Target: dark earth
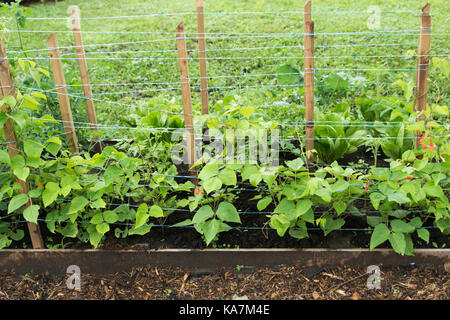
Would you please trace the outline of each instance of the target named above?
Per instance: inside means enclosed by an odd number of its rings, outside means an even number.
[[[416,267],[412,265],[407,267],[381,267],[381,289],[367,289],[368,270],[362,267],[310,268],[303,268],[284,266],[254,269],[240,266],[220,270],[216,272],[205,270],[198,272],[191,272],[178,268],[162,268],[148,267],[135,269],[128,273],[119,273],[104,276],[81,274],[81,289],[77,291],[68,289],[66,283],[69,276],[54,276],[47,274],[28,274],[23,276],[8,272],[0,273],[0,300],[39,300],[43,299],[68,300],[94,299],[105,300],[204,300],[258,299],[263,300],[317,300],[321,299],[336,300],[340,299],[367,300],[448,300],[450,292],[449,270],[445,270],[443,266],[439,267],[424,266]]]

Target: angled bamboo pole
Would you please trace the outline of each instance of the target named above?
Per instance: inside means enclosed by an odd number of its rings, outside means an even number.
[[[48,38],[47,42],[53,74],[55,85],[57,89],[57,94],[60,106],[61,113],[64,126],[64,130],[66,134],[66,138],[69,144],[71,152],[74,153],[79,151],[78,145],[78,141],[73,122],[73,118],[70,105],[70,102],[67,90],[63,69],[60,53],[58,47],[58,45],[56,33],[52,33]]]
[[[16,99],[16,94],[13,82],[11,78],[11,74],[3,39],[2,39],[0,43],[0,99],[6,96],[12,96]],[[8,119],[3,127],[4,136],[7,143],[8,152],[11,159],[20,153],[14,129],[14,124],[12,120]],[[41,249],[45,248],[39,225],[31,222],[27,222],[27,225],[32,243],[34,249]],[[16,178],[21,187],[21,193],[28,194],[29,190],[29,186],[27,182]],[[6,105],[0,106],[2,112],[10,112],[10,108]],[[25,209],[32,205],[30,197],[28,201],[24,206]]]
[[[306,2],[304,9],[304,83],[305,91],[304,95],[305,115],[305,131],[306,141],[305,143],[307,152],[314,150],[314,23],[311,19],[311,2],[310,0]],[[312,152],[306,159],[308,163],[312,163],[314,159]]]
[[[206,48],[206,36],[205,32],[204,19],[204,7],[203,0],[197,0],[196,3],[197,15],[198,37],[198,50],[199,54],[200,76],[200,88],[201,94],[202,114],[209,114],[208,97],[208,90],[207,71]]]
[[[418,54],[416,70],[415,95],[414,110],[419,112],[417,119],[417,121],[426,120],[424,113],[426,109],[428,85],[428,72],[430,59],[429,55],[431,38],[431,25],[430,4],[428,3],[421,9],[420,22],[420,31],[418,47]],[[416,131],[415,146],[416,148],[420,146],[420,140],[422,133],[421,131]]]
[[[176,36],[178,55],[180,73],[181,89],[184,112],[184,117],[186,134],[187,152],[187,160],[190,171],[190,175],[196,175],[195,171],[191,169],[192,165],[195,163],[195,144],[193,122],[192,106],[190,85],[186,44],[184,27],[184,23],[182,22],[176,27]]]
[[[82,38],[80,18],[80,10],[78,6],[74,5],[69,7],[71,26],[73,34],[78,62],[81,78],[82,86],[84,94],[84,98],[86,106],[88,118],[90,125],[91,130],[98,130],[97,120],[95,107],[92,98],[92,91],[89,78],[88,69],[84,47]],[[95,136],[96,143],[94,148],[96,152],[101,153],[102,151],[102,146],[99,140],[101,139],[97,136]]]

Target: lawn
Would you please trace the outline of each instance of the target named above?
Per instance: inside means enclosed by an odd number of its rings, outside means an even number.
[[[92,84],[168,83],[157,85],[93,86],[94,94],[99,94],[98,99],[111,99],[129,102],[134,101],[149,102],[148,98],[156,95],[175,96],[177,105],[181,102],[178,89],[179,76],[174,35],[175,27],[181,21],[185,22],[186,31],[191,38],[196,36],[196,14],[83,20],[84,41],[89,58],[99,58],[88,61]],[[229,15],[210,14],[205,16],[206,32],[211,34],[207,42],[208,53],[208,76],[217,77],[209,80],[209,86],[218,88],[210,91],[212,102],[230,94],[245,95],[245,104],[266,105],[279,97],[266,96],[259,86],[277,84],[276,76],[254,76],[260,74],[276,74],[280,66],[289,64],[301,70],[303,63],[301,46],[303,42],[301,35],[303,28],[303,15],[299,13],[271,14],[253,14]],[[337,33],[360,32],[349,35],[323,34],[316,37],[316,69],[414,69],[415,57],[404,57],[417,51],[418,32],[403,32],[397,36],[386,33],[374,35],[367,25],[370,14],[364,13],[373,2],[335,1],[320,1],[313,4],[313,17],[316,33]],[[30,18],[66,17],[68,5],[79,5],[83,18],[147,15],[162,13],[195,13],[195,1],[125,1],[93,0],[89,1],[61,1],[33,5],[29,14]],[[59,46],[73,46],[73,38],[65,19],[53,20],[28,20],[23,30],[48,31],[36,33],[21,31],[22,47],[17,32],[7,33],[7,48],[11,51],[17,50],[46,49],[46,39],[52,31],[58,31]],[[380,30],[386,31],[407,30],[419,30],[419,12],[388,12],[399,10],[420,10],[425,1],[377,1],[380,12]],[[205,1],[205,12],[275,12],[303,11],[302,3],[297,1]],[[326,70],[317,72],[318,77],[340,72],[348,74],[353,77],[362,76],[372,83],[371,88],[388,93],[400,93],[400,88],[389,85],[398,79],[413,79],[413,71],[384,71]],[[433,32],[431,47],[431,54],[448,54],[448,36],[445,32],[449,30],[448,4],[445,0],[431,1]],[[100,123],[117,123],[115,119],[111,119],[111,111],[117,111],[116,117],[122,118],[122,109],[97,103]],[[64,61],[67,83],[72,85],[81,83],[74,56],[67,56],[73,60]],[[191,56],[190,67],[190,77],[199,77],[197,46],[196,39],[188,39],[187,46]],[[435,98],[437,93],[443,101],[447,101],[447,94],[440,83],[432,81],[430,98]],[[48,52],[28,52],[27,57],[48,57]],[[197,110],[199,102],[199,90],[194,88],[193,99]],[[74,107],[76,113],[84,109],[82,103]],[[238,86],[252,86],[250,89],[232,90]],[[397,57],[364,58],[364,56],[401,56]],[[132,43],[146,40],[159,40],[151,43]],[[36,60],[48,68],[48,60]],[[280,36],[258,35],[262,33],[276,33]],[[113,92],[134,91],[140,92],[118,94]],[[64,53],[68,54],[75,49],[62,49]],[[192,79],[192,85],[198,85],[198,79]],[[102,58],[122,58],[118,60],[106,60]],[[330,13],[330,11],[346,11],[345,13]],[[81,121],[83,116],[76,115],[77,120]],[[18,29],[13,23],[9,29]],[[108,44],[130,42],[119,45]],[[228,37],[228,33],[238,33]],[[164,58],[151,60],[145,58]],[[113,34],[101,32],[119,32]]]

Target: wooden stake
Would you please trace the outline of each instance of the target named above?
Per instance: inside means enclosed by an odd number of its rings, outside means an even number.
[[[312,21],[312,16],[311,12],[312,8],[312,4],[311,0],[309,0],[305,3],[304,8],[304,22],[311,21]]]
[[[16,98],[16,95],[12,80],[8,61],[6,57],[6,52],[3,40],[1,40],[0,45],[0,99],[10,95]],[[8,153],[11,159],[19,153],[18,145],[14,129],[14,124],[12,120],[8,119],[3,128],[4,135],[7,142]],[[39,225],[28,221],[27,225],[32,243],[34,249],[45,249]],[[28,194],[29,190],[28,182],[15,178],[21,187],[21,193]],[[10,112],[10,108],[6,105],[0,106],[2,112]],[[30,198],[24,206],[24,209],[28,208],[32,203]]]
[[[314,23],[311,19],[311,1],[309,1],[305,4],[304,15],[305,22],[304,23],[304,83],[305,91],[304,95],[306,131],[306,151],[310,151],[314,149],[314,34]],[[307,159],[307,163],[311,163],[315,160],[312,152]]]
[[[199,60],[200,70],[200,86],[201,96],[202,110],[202,114],[209,114],[208,97],[208,89],[207,72],[206,49],[206,45],[204,21],[204,7],[203,0],[197,0],[196,4],[197,10],[198,39]]]
[[[184,24],[182,21],[176,28],[176,33],[178,56],[179,65],[180,71],[180,75],[182,98],[183,102],[185,126],[186,130],[187,154],[188,152],[187,158],[190,170],[195,161],[195,146],[193,122],[192,107],[190,86],[188,65],[186,43],[185,39]],[[191,175],[196,175],[191,169]]]
[[[96,114],[94,103],[92,99],[92,93],[88,71],[87,63],[83,43],[81,30],[80,17],[80,10],[78,6],[73,5],[69,7],[69,11],[71,20],[71,25],[73,33],[76,50],[84,95],[88,118],[90,124],[91,130],[98,130]],[[96,140],[95,149],[96,152],[101,153],[102,151],[102,146],[99,141],[100,139],[97,135],[94,139]]]
[[[416,77],[415,97],[414,110],[420,112],[416,120],[421,121],[426,119],[424,113],[426,109],[428,82],[428,72],[430,59],[429,55],[431,36],[431,24],[430,5],[428,2],[422,9],[420,20],[420,32],[418,48],[418,53]],[[415,147],[418,148],[420,145],[420,140],[422,133],[421,131],[416,131]]]
[[[57,91],[64,128],[71,152],[74,153],[79,151],[77,138],[73,122],[72,112],[71,111],[70,102],[67,90],[66,85],[60,53],[58,47],[58,45],[56,33],[52,33],[48,38],[47,42],[53,74],[55,85],[57,87]]]

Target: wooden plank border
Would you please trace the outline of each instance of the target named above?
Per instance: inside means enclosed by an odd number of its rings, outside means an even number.
[[[389,249],[376,249],[372,251],[368,249],[202,249],[127,250],[79,250],[65,249],[61,250],[31,249],[6,249],[0,251],[0,271],[13,270],[20,275],[31,272],[37,273],[66,274],[67,266],[78,265],[83,273],[96,274],[109,274],[119,272],[129,272],[133,267],[154,266],[165,266],[180,267],[192,270],[207,269],[212,271],[224,267],[233,267],[240,265],[251,267],[257,267],[285,265],[303,267],[363,266],[373,265],[392,266],[427,265],[442,266],[450,262],[450,249],[416,249],[413,256],[402,256]]]

